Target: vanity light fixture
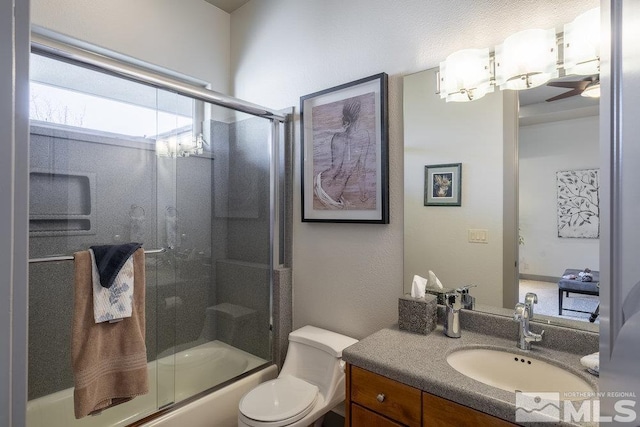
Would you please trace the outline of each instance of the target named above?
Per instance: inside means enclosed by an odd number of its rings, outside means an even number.
[[[504,89],[522,90],[542,85],[552,78],[558,77],[557,62],[558,62],[556,37],[555,30],[530,29],[519,32],[507,37],[501,45],[496,46],[495,57],[495,84]]]
[[[448,102],[453,101],[461,102],[476,100],[493,91],[493,86],[498,86],[502,89],[525,90],[539,86],[560,75],[559,69],[563,69],[563,74],[597,75],[599,71],[600,19],[600,8],[595,8],[580,15],[572,23],[564,25],[564,33],[556,34],[554,29],[545,30],[539,29],[524,30],[507,37],[502,44],[495,47],[495,55],[486,49],[469,49],[458,51],[448,56],[446,60],[440,63],[440,69],[437,75],[437,93]],[[599,97],[599,83],[595,80],[581,95]],[[558,49],[559,44],[564,49]]]
[[[453,53],[448,56],[445,61],[440,63],[439,81],[440,91],[440,96],[448,102],[452,101],[457,102],[466,102],[482,98],[487,92],[493,92],[494,88],[492,84],[491,63],[489,49],[465,49]]]
[[[590,75],[599,74],[600,44],[600,8],[594,8],[580,15],[570,23],[564,25],[564,62],[563,66],[567,74]]]

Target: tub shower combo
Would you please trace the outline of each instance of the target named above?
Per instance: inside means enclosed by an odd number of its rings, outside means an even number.
[[[273,364],[272,289],[274,266],[283,265],[283,228],[279,226],[284,210],[280,195],[285,173],[286,115],[212,92],[197,84],[151,72],[36,34],[32,43],[31,80],[29,327],[29,381],[28,426],[122,426],[216,390]],[[140,242],[145,250],[146,292],[145,308],[149,393],[96,415],[75,420],[73,408],[73,379],[70,350],[74,270],[73,253],[94,245]]]

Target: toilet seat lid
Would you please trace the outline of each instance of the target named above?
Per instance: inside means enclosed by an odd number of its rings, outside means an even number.
[[[318,392],[318,387],[295,377],[288,375],[277,379],[263,383],[245,395],[241,400],[239,404],[239,409],[242,414],[249,418],[259,421],[269,422],[282,420],[293,417],[302,412],[315,402]]]

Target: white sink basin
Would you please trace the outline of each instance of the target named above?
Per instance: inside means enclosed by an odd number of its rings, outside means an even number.
[[[488,349],[477,349],[463,349],[452,353],[447,357],[447,361],[454,369],[467,376],[488,385],[512,392],[520,391],[525,392],[555,392],[573,394],[577,392],[594,392],[593,387],[586,381],[580,377],[558,366],[530,357],[507,351]]]

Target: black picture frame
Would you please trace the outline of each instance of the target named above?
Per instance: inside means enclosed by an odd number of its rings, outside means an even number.
[[[385,72],[300,97],[302,222],[367,223],[389,224],[388,107],[388,77]]]
[[[462,172],[462,163],[453,163],[451,164],[425,165],[424,206],[461,206]]]

